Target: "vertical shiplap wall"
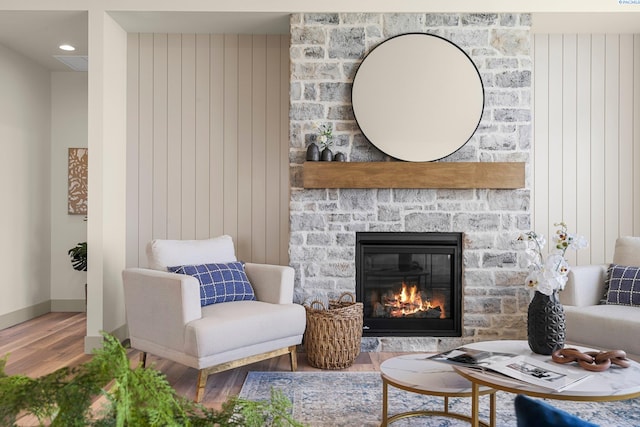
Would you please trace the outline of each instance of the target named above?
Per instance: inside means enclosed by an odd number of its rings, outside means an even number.
[[[534,39],[534,160],[533,229],[548,236],[555,231],[554,222],[564,220],[571,230],[589,237],[590,248],[567,255],[574,264],[604,263],[612,260],[615,239],[620,236],[631,235],[640,236],[640,35],[624,34],[593,35],[589,34],[567,35],[535,34]]]
[[[152,239],[200,239],[226,234],[233,236],[238,258],[246,261],[288,264],[289,200],[288,147],[289,75],[289,36],[274,35],[128,34],[128,73],[127,238],[127,266],[146,266],[145,246]]]

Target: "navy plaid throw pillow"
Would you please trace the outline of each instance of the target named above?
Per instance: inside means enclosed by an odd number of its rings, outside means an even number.
[[[231,262],[233,263],[219,264],[185,265],[185,266],[168,267],[168,271],[175,273],[190,275],[197,278],[200,283],[200,290],[201,306],[224,302],[247,300],[256,300],[255,295],[252,287],[245,272],[244,265],[242,262]]]
[[[640,267],[634,267],[611,264],[608,270],[607,287],[607,295],[606,304],[624,305],[633,306],[640,306]]]

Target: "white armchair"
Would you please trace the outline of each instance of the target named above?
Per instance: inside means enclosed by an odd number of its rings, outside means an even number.
[[[293,303],[293,286],[294,272],[292,267],[246,263],[245,270],[256,296],[256,300],[218,303],[200,307],[200,284],[197,278],[187,275],[167,272],[167,267],[210,263],[227,263],[237,261],[231,236],[222,236],[213,239],[185,241],[167,240],[153,240],[147,247],[150,268],[130,268],[123,271],[126,313],[132,347],[141,351],[141,362],[146,363],[146,353],[151,353],[199,370],[195,401],[200,402],[204,394],[207,375],[289,353],[293,372],[297,369],[296,346],[301,343],[306,325],[306,314],[303,306]]]
[[[625,350],[629,357],[640,360],[640,341],[635,339],[640,331],[640,307],[620,305],[603,304],[599,303],[605,296],[605,286],[608,264],[601,265],[589,265],[573,267],[570,271],[565,289],[560,294],[560,300],[564,307],[566,319],[566,335],[567,341],[608,350],[621,349]],[[640,266],[640,237],[629,237],[617,238],[612,262],[619,265],[630,266]]]

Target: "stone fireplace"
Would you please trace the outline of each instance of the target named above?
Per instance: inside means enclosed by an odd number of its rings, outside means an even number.
[[[314,124],[332,123],[335,139],[333,150],[345,153],[349,162],[396,161],[384,155],[364,138],[354,119],[350,103],[350,86],[357,66],[368,51],[390,37],[407,32],[423,32],[436,34],[457,44],[469,55],[479,70],[485,89],[485,109],[479,128],[469,142],[442,162],[526,162],[528,172],[531,153],[531,61],[529,48],[530,18],[529,14],[426,14],[330,13],[326,14],[295,14],[291,16],[290,158],[291,170],[289,262],[296,272],[295,298],[300,302],[318,297],[336,297],[343,292],[356,292],[356,242],[358,233],[387,232],[432,233],[462,233],[461,336],[444,336],[431,332],[410,336],[399,334],[374,334],[363,337],[363,349],[369,351],[438,351],[469,342],[490,339],[520,339],[526,337],[526,312],[530,296],[522,284],[525,276],[514,241],[521,232],[530,229],[530,176],[524,188],[507,190],[481,188],[465,189],[401,189],[303,188],[302,178],[306,147],[317,136]]]

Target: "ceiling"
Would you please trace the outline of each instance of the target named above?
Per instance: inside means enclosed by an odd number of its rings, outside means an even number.
[[[53,55],[79,55],[83,56],[88,54],[88,33],[87,12],[71,11],[49,11],[45,12],[23,11],[0,11],[0,44],[29,58],[47,69],[54,71],[69,71],[69,68],[53,57]],[[64,52],[57,47],[64,43],[70,44],[76,47],[76,52]]]
[[[88,56],[88,17],[86,11],[0,11],[0,44],[27,57],[52,71],[71,71],[68,67],[54,57],[54,55]],[[111,16],[128,32],[197,33],[277,34],[288,34],[289,13],[210,12],[112,12]],[[64,43],[70,44],[76,47],[76,52],[62,52],[58,46]]]
[[[70,71],[68,67],[56,59],[53,55],[73,55],[84,56],[88,55],[88,15],[86,11],[0,11],[0,44],[31,59],[47,69],[54,71]],[[288,34],[289,14],[281,12],[139,12],[110,12],[110,14],[126,32],[159,33],[224,33],[247,34]],[[533,18],[533,32],[558,33],[577,33],[581,32],[598,33],[640,33],[640,24],[639,13],[534,13]],[[77,50],[70,53],[61,51],[58,46],[64,42],[76,46]]]
[[[153,33],[185,33],[218,34],[226,33],[239,34],[289,34],[289,13],[253,12],[111,12],[109,13],[120,26],[128,32]]]

